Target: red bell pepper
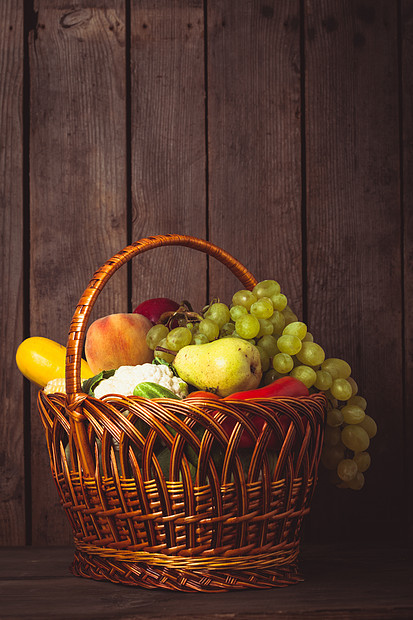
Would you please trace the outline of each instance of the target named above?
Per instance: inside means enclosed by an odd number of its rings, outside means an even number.
[[[263,387],[251,390],[234,393],[224,398],[224,400],[243,400],[265,398],[275,398],[309,396],[309,389],[300,381],[290,376],[285,376]],[[254,444],[253,438],[244,431],[241,435],[239,443],[239,448],[252,448]],[[252,417],[252,422],[259,434],[264,427],[265,421],[259,414]],[[284,431],[288,430],[290,422],[285,416],[281,415],[278,419]],[[271,448],[276,448],[276,438],[273,432],[269,440],[268,446]],[[227,431],[231,430],[229,426],[235,427],[232,420],[227,419],[225,425]]]
[[[190,398],[197,397],[195,398],[217,399],[215,400],[221,399],[221,397],[215,393],[201,390],[197,390],[188,394],[185,399],[186,400]]]
[[[240,400],[275,397],[284,397],[288,396],[293,397],[304,396],[308,396],[309,394],[308,388],[300,381],[290,376],[286,376],[278,379],[266,386],[252,390],[237,392],[225,397],[224,400]]]
[[[231,394],[222,399],[227,401],[266,398],[275,398],[309,396],[309,389],[300,381],[290,376],[285,376],[277,380],[266,386],[252,390],[243,391]],[[241,448],[252,448],[255,443],[250,435],[246,431],[242,431],[238,446]],[[196,397],[200,397],[221,400],[218,395],[204,391],[191,392],[187,398]],[[266,421],[259,415],[254,415],[251,420],[256,429],[260,433]],[[235,421],[228,417],[222,424],[223,429],[230,435],[235,425]],[[284,416],[280,416],[278,419],[284,431],[287,431],[290,423],[288,419]],[[276,438],[272,432],[268,445],[271,449],[276,447]]]

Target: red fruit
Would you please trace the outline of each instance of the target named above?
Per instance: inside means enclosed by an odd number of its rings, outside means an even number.
[[[263,387],[252,390],[244,391],[231,394],[225,397],[225,400],[241,400],[272,397],[288,397],[309,396],[309,389],[300,381],[293,377],[289,376],[285,376],[276,380],[270,384]]]
[[[237,400],[246,400],[249,398],[264,398],[273,396],[280,397],[308,396],[309,392],[305,385],[301,382],[292,377],[283,377],[270,385],[254,390],[240,392],[223,398],[213,393],[199,390],[190,393],[185,399],[186,401],[201,397],[204,401],[211,400],[220,400],[224,401]],[[244,430],[240,436],[238,448],[253,448],[255,443],[251,436]],[[228,417],[220,423],[227,435],[231,435],[236,423],[233,417]],[[260,433],[265,423],[264,419],[258,415],[249,416],[258,433]],[[281,426],[284,433],[286,434],[290,425],[290,420],[284,414],[278,414],[277,419]],[[273,433],[271,433],[268,444],[269,449],[279,448],[279,442]],[[218,411],[212,415],[218,415]]]
[[[198,390],[190,393],[185,399],[186,400],[192,398],[196,398],[211,399],[220,400],[221,398],[220,396],[214,393],[200,390]]]
[[[155,298],[147,300],[138,305],[133,311],[133,313],[141,314],[146,317],[154,324],[158,323],[161,316],[166,312],[171,312],[175,311],[180,307],[178,303],[173,300],[166,298],[160,297],[162,298]]]
[[[306,386],[300,381],[290,376],[285,376],[266,386],[257,389],[235,393],[225,397],[224,400],[243,400],[276,397],[274,398],[308,396],[309,392]],[[244,431],[240,438],[239,447],[253,447],[253,439]],[[257,431],[261,432],[266,420],[258,415],[253,415],[251,419]],[[277,418],[284,432],[286,433],[290,425],[289,419],[281,413]],[[268,443],[269,448],[277,448],[277,442],[273,432]],[[230,430],[229,426],[234,424],[228,418],[225,422],[227,426],[227,431]]]

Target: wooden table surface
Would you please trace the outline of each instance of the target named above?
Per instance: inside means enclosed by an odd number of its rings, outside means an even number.
[[[373,547],[354,549],[344,546],[306,546],[301,549],[301,565],[305,580],[299,584],[285,588],[254,591],[228,592],[216,594],[191,594],[157,590],[148,590],[73,577],[69,570],[73,552],[71,548],[0,548],[0,619],[19,618],[66,619],[113,618],[125,620],[138,619],[196,619],[235,620],[281,618],[331,619],[358,618],[369,619],[413,618],[413,568],[411,550],[397,547]]]

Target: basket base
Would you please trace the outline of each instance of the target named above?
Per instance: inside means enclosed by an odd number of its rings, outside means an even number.
[[[152,566],[146,563],[126,562],[75,551],[74,560],[71,567],[72,573],[76,576],[102,581],[109,581],[114,583],[151,589],[156,588],[186,592],[219,592],[248,589],[265,589],[292,585],[303,580],[298,571],[297,562],[287,565],[252,572],[236,570],[225,571],[215,570],[185,570],[166,567]]]

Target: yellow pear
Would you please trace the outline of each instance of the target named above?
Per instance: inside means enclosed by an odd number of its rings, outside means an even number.
[[[226,337],[205,344],[184,346],[176,355],[173,364],[176,371],[183,380],[201,390],[211,391],[223,397],[238,391],[254,389],[259,385],[262,375],[261,361],[258,349],[253,345],[245,340],[238,338]]]

